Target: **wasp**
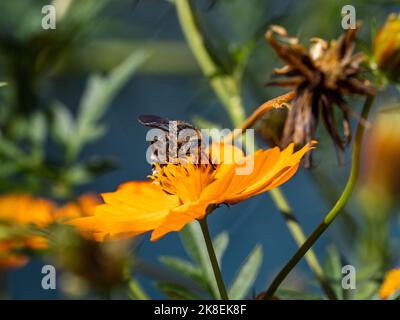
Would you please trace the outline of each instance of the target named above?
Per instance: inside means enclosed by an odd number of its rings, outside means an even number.
[[[179,157],[179,164],[191,162],[197,164],[202,164],[207,163],[212,164],[210,160],[210,156],[206,154],[204,142],[204,138],[200,130],[195,127],[191,124],[181,120],[171,120],[153,115],[142,115],[138,117],[138,121],[142,124],[148,127],[160,129],[165,133],[163,137],[156,137],[149,143],[152,148],[151,159],[150,159],[154,173],[155,168],[154,163],[158,163],[161,167],[167,163],[174,163]],[[192,153],[194,149],[196,153]],[[171,152],[171,150],[177,150]]]

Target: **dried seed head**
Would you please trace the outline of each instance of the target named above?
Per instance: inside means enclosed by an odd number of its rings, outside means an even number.
[[[358,29],[348,29],[338,40],[334,40],[329,43],[321,38],[311,38],[312,44],[308,50],[300,44],[297,39],[289,38],[286,31],[283,27],[274,26],[266,32],[266,38],[278,55],[286,64],[283,68],[275,69],[275,75],[286,78],[269,82],[268,85],[275,85],[288,88],[295,88],[296,96],[288,113],[280,142],[282,148],[293,142],[300,147],[314,139],[320,116],[338,151],[339,160],[342,155],[342,151],[351,139],[351,134],[349,122],[349,115],[354,113],[344,99],[344,95],[375,95],[375,90],[366,79],[361,78],[362,70],[360,66],[364,59],[363,53],[353,54],[355,36]],[[337,121],[335,117],[335,106],[342,112],[342,132],[340,135]],[[306,160],[306,166],[311,165],[310,156]],[[278,35],[279,41],[274,37]]]

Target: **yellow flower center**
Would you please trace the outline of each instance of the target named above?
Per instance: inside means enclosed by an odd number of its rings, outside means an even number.
[[[156,169],[150,177],[155,183],[159,184],[166,193],[179,196],[179,197],[183,203],[191,202],[195,201],[199,198],[202,191],[205,187],[215,180],[215,166],[208,164],[194,164],[190,163],[180,164],[169,164],[171,163],[162,166],[158,164],[154,164]]]

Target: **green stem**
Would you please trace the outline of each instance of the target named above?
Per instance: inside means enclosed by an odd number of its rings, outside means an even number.
[[[175,3],[180,24],[185,36],[186,40],[200,67],[205,76],[209,79],[210,84],[218,97],[221,100],[226,111],[232,120],[235,126],[239,126],[245,118],[244,110],[241,105],[241,100],[239,87],[231,75],[221,74],[221,70],[216,63],[215,63],[205,45],[203,36],[195,20],[191,2],[190,0],[176,0]]]
[[[263,298],[268,299],[272,298],[275,292],[286,277],[302,258],[310,249],[338,215],[349,199],[356,184],[359,172],[359,166],[362,140],[365,129],[364,124],[358,123],[353,149],[351,169],[349,178],[342,194],[334,206],[308,238],[274,279]],[[374,97],[373,95],[366,98],[361,117],[367,119]]]
[[[295,241],[299,248],[307,239],[305,234],[288,204],[283,194],[280,189],[276,188],[270,191],[270,196],[274,201],[278,209],[281,213],[284,218],[289,229],[291,233],[295,240]],[[332,300],[337,300],[336,294],[330,285],[325,278],[323,270],[313,250],[311,249],[306,253],[305,258],[310,268],[314,274],[322,289],[325,293],[328,298]]]
[[[130,278],[128,284],[131,294],[138,300],[149,300],[149,298],[140,285],[135,278]]]
[[[208,51],[199,27],[194,17],[193,9],[189,0],[175,0],[178,17],[187,42],[191,50],[199,64],[203,73],[209,80],[211,86],[223,105],[229,115],[233,125],[238,128],[245,122],[245,109],[242,102],[239,85],[233,76],[225,75],[221,73],[217,63],[213,59]],[[284,216],[290,231],[296,242],[299,246],[304,242],[306,238],[303,231],[295,218],[288,202],[279,188],[275,188],[269,192],[271,197],[278,209]],[[335,295],[323,279],[322,269],[313,251],[311,249],[307,257],[307,263],[315,275],[321,286],[329,298],[334,299]]]
[[[207,249],[209,257],[211,263],[215,278],[217,284],[221,299],[224,300],[229,300],[228,296],[222,276],[218,263],[214,250],[211,238],[209,232],[207,223],[206,218],[201,219],[203,220],[198,220],[203,234]]]

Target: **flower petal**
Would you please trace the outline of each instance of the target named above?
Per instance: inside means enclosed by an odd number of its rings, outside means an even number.
[[[201,219],[205,216],[207,208],[209,204],[204,202],[198,202],[194,203],[186,203],[179,207],[172,209],[165,218],[163,222],[154,230],[151,237],[151,241],[155,241],[166,234],[173,231],[179,231],[187,224],[197,219]]]
[[[166,194],[160,187],[150,182],[130,182],[119,187],[117,191],[101,195],[106,203],[97,207],[94,216],[75,219],[71,221],[71,224],[77,227],[85,233],[91,235],[96,239],[101,241],[107,238],[118,238],[137,235],[151,230],[158,227],[163,221],[171,209],[179,206],[180,202],[178,197]]]
[[[225,202],[230,203],[236,203],[245,199],[267,191],[282,184],[292,177],[298,169],[300,161],[306,152],[313,148],[313,144],[308,144],[300,150],[294,153],[293,152],[293,144],[292,144],[282,151],[280,151],[276,148],[260,152],[254,154],[254,170],[248,177],[236,176],[232,179],[230,188],[227,190]],[[236,186],[236,188],[231,187]]]

